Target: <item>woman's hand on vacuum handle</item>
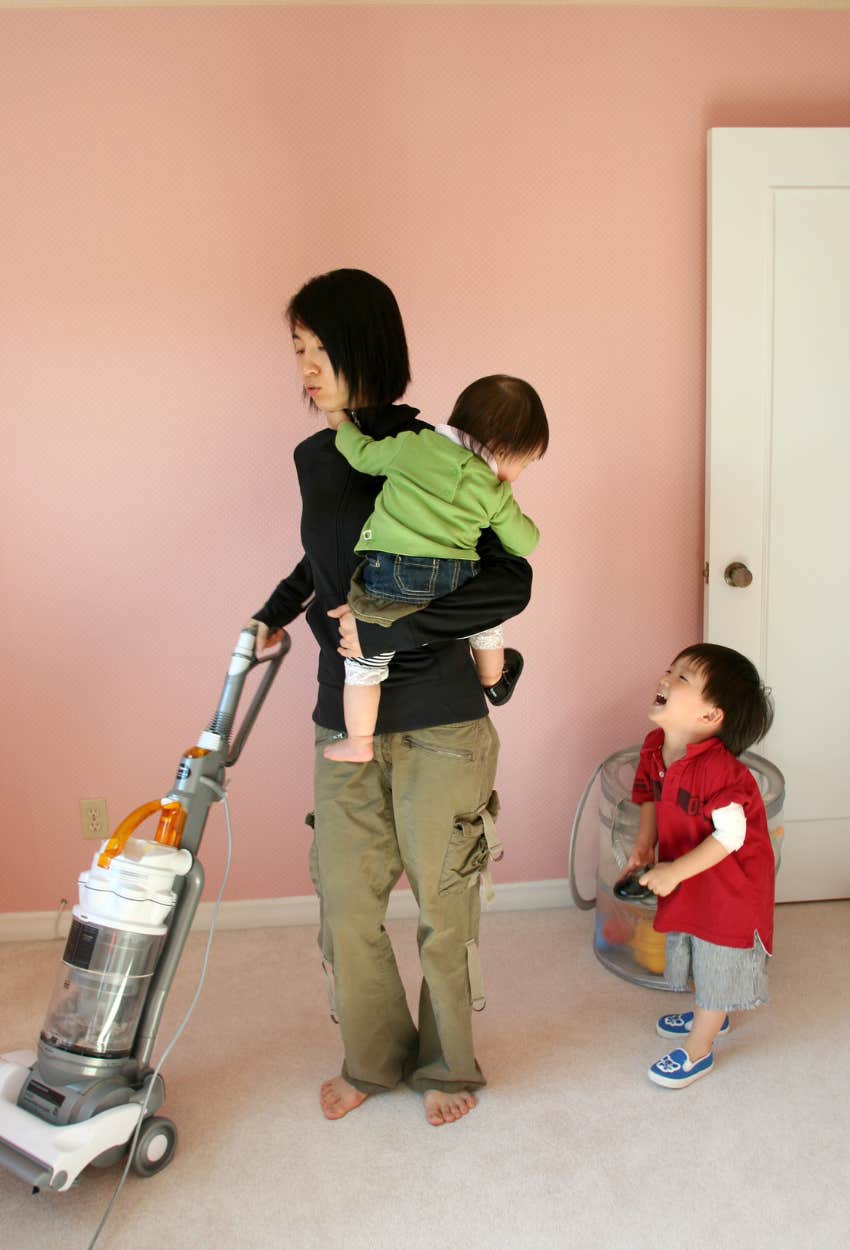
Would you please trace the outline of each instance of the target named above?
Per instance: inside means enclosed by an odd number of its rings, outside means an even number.
[[[256,626],[255,657],[259,660],[269,659],[279,654],[286,632],[281,627],[271,632],[267,625],[252,618],[246,626]]]

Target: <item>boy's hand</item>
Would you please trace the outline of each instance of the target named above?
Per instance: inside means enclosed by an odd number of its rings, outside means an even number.
[[[334,609],[328,610],[327,615],[337,620],[340,634],[340,645],[338,649],[339,654],[347,658],[359,658],[363,655],[360,645],[355,616],[351,611],[347,603]]]
[[[666,897],[679,885],[680,879],[675,863],[663,862],[657,864],[644,873],[639,879],[640,884],[647,887],[657,896]]]
[[[633,850],[625,866],[622,876],[624,877],[635,874],[639,870],[646,870],[654,865],[654,848],[643,848],[636,845]]]

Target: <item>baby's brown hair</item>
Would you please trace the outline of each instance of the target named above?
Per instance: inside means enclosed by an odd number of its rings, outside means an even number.
[[[549,434],[547,418],[541,400],[532,386],[524,380],[506,375],[490,375],[479,379],[467,386],[457,399],[447,424],[469,435],[493,455],[542,456],[548,448]]]

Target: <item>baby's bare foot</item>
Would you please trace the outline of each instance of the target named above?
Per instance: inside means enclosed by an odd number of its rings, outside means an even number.
[[[471,1092],[464,1090],[453,1092],[449,1092],[438,1090],[429,1090],[424,1095],[424,1100],[427,1122],[433,1126],[439,1126],[456,1121],[465,1115],[477,1105],[477,1100]]]
[[[325,1117],[331,1120],[339,1119],[358,1107],[367,1099],[368,1095],[357,1090],[341,1077],[337,1076],[323,1083],[320,1090],[320,1102]]]
[[[363,763],[371,761],[374,757],[372,737],[349,737],[334,741],[323,750],[324,757],[330,760],[341,762]]]

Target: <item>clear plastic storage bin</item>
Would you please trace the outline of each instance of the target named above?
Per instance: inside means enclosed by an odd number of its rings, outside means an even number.
[[[641,747],[635,746],[614,753],[599,766],[584,793],[574,823],[570,856],[571,882],[576,903],[584,907],[597,906],[593,949],[601,963],[617,975],[632,982],[653,988],[664,988],[665,936],[653,929],[657,900],[624,901],[614,896],[613,887],[623,874],[634,844],[639,824],[639,808],[631,802],[631,790]],[[599,851],[596,900],[584,900],[577,894],[574,876],[574,844],[583,808],[597,773],[599,777]],[[776,766],[754,753],[746,752],[741,758],[756,779],[763,797],[778,871],[780,862],[785,788],[784,777]]]

